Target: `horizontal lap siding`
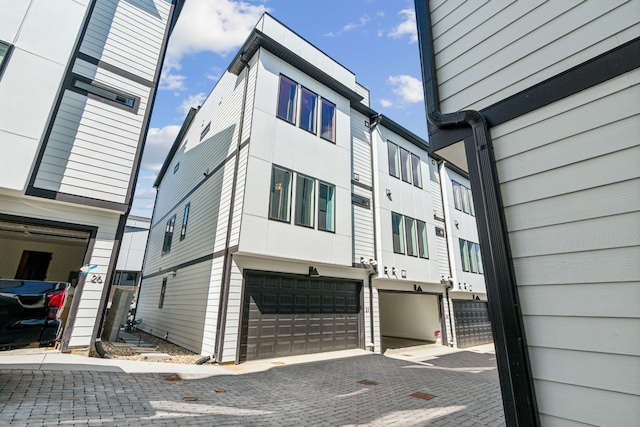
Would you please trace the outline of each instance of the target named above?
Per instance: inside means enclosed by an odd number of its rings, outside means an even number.
[[[633,425],[640,414],[640,362],[640,205],[640,110],[638,106],[640,73],[638,69],[492,129],[497,167],[514,265],[541,417],[551,425],[579,423],[613,426]]]
[[[166,287],[163,308],[158,308],[163,277],[159,276],[144,279],[141,286],[139,302],[137,308],[136,318],[142,320],[139,327],[143,330],[159,337],[163,337],[168,333],[168,340],[197,353],[201,352],[208,288],[208,281],[211,269],[211,260],[179,270],[174,278],[169,274]]]
[[[138,112],[130,112],[78,93],[66,90],[56,117],[35,182],[35,187],[86,197],[124,203],[129,185],[135,156],[150,89],[145,86],[78,59],[74,65],[73,72],[120,91],[140,98]]]
[[[81,46],[80,51],[114,66],[142,77],[150,81],[154,80],[160,51],[165,32],[168,15],[171,4],[165,0],[145,1],[140,0],[120,1],[97,0],[96,4]]]
[[[372,191],[353,184],[352,193],[370,200],[369,209],[352,203],[353,241],[353,263],[359,263],[362,256],[367,260],[376,258],[374,244],[373,196]],[[367,186],[373,186],[371,163],[371,149],[369,128],[364,124],[370,120],[365,116],[352,109],[350,123],[351,127],[352,163],[352,179],[357,173],[358,177],[357,182]]]
[[[638,4],[635,0],[623,0],[595,2],[576,0],[556,2],[545,2],[541,0],[521,2],[506,0],[484,2],[465,2],[451,1],[430,3],[436,55],[437,74],[440,87],[441,110],[447,112],[468,109],[481,109],[560,73],[639,36],[640,30]]]

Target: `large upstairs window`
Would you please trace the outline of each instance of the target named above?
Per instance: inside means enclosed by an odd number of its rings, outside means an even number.
[[[335,143],[335,105],[325,99],[322,99],[321,116],[321,131],[320,135],[322,138]]]
[[[317,95],[302,86],[301,91],[300,120],[299,127],[315,134],[316,132],[316,121]]]
[[[390,175],[400,179],[419,188],[423,188],[421,169],[421,162],[420,157],[399,146],[391,141],[387,141],[388,161]]]
[[[277,116],[295,125],[296,111],[296,103],[297,83],[282,75],[281,74],[280,79],[279,96],[278,101]]]

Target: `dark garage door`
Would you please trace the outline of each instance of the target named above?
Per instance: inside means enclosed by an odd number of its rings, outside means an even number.
[[[488,315],[488,307],[486,302],[476,301],[453,301],[457,347],[462,348],[478,345],[492,343],[493,341],[490,322]]]
[[[361,283],[357,282],[264,274],[245,273],[245,288],[240,349],[240,361],[358,348],[360,347],[360,297]]]

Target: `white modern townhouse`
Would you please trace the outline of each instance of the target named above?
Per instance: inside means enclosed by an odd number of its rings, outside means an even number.
[[[0,2],[0,203],[0,278],[67,281],[73,284],[60,348],[86,347],[92,344],[98,334],[113,272],[128,213],[168,38],[182,8],[183,0],[32,0]]]
[[[640,0],[586,1],[516,1],[464,2],[444,0],[415,0],[431,151],[468,173],[478,231],[478,240],[469,234],[469,241],[480,244],[507,425],[532,426],[637,426],[640,412]],[[469,278],[469,274],[454,277],[454,288]],[[468,228],[457,215],[461,233]]]
[[[439,162],[428,157],[426,142],[369,107],[369,91],[357,83],[354,74],[269,15],[265,13],[202,106],[189,112],[155,183],[157,193],[136,315],[141,329],[221,362],[240,362],[257,359],[358,348],[381,352],[384,337],[436,342],[440,331],[452,328],[448,289],[453,276],[470,284],[473,279],[452,273],[444,231],[443,208]],[[453,289],[466,299],[472,300],[471,289]],[[479,296],[486,300],[483,287],[474,283]]]

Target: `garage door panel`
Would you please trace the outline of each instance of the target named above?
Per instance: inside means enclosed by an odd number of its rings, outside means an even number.
[[[363,284],[356,282],[288,277],[265,274],[246,273],[245,292],[240,350],[240,360],[262,359],[271,357],[356,348],[360,345],[360,291]]]
[[[488,308],[486,302],[476,301],[453,301],[457,347],[462,348],[491,343],[493,342],[491,330],[491,325],[488,316]]]

